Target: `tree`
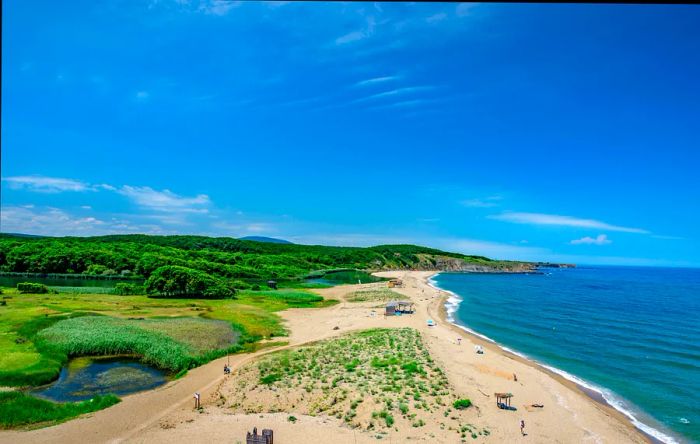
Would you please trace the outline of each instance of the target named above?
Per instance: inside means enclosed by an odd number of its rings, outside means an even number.
[[[235,289],[227,282],[201,271],[181,266],[168,265],[160,267],[153,271],[150,276],[146,281],[144,285],[146,291],[149,295],[169,297],[199,297],[216,299],[225,298],[233,298],[235,295]]]

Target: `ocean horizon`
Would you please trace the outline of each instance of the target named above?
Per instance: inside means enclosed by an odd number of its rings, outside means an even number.
[[[448,319],[463,328],[497,344],[507,350],[527,358],[600,395],[613,407],[627,416],[636,427],[662,442],[675,443],[700,442],[700,410],[693,407],[693,394],[700,391],[700,327],[693,320],[700,320],[700,269],[687,268],[602,266],[591,265],[568,269],[542,269],[543,274],[438,273],[430,280],[433,285],[452,294],[446,304]]]

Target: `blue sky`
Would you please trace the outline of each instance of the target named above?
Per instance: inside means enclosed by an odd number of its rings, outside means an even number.
[[[44,2],[15,0],[3,4],[2,105],[2,231],[54,235],[87,235],[113,233],[198,234],[222,236],[268,235],[303,243],[346,245],[413,243],[501,258],[614,264],[699,266],[700,241],[700,87],[700,8],[693,6],[627,5],[307,3],[248,3],[201,1]]]

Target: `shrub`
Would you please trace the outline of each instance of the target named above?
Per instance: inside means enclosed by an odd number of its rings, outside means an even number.
[[[387,414],[384,419],[386,419],[385,420],[387,427],[391,427],[394,423],[395,421],[393,416],[389,414]]]
[[[297,419],[295,416],[291,415],[289,416],[288,416],[287,420],[292,423],[294,423],[298,420]]]
[[[113,289],[112,293],[118,295],[137,295],[144,294],[145,290],[143,286],[137,284],[129,283],[117,283]]]
[[[44,294],[49,293],[49,289],[46,285],[37,283],[24,282],[24,283],[17,283],[17,289],[20,293],[24,294],[28,293],[35,294]]]
[[[455,401],[454,400],[453,406],[454,408],[462,410],[467,408],[471,406],[472,404],[470,400],[468,399],[459,399]]]
[[[154,296],[177,297],[198,297],[218,299],[235,296],[235,289],[227,282],[222,279],[216,278],[204,272],[190,268],[179,266],[169,266],[158,267],[150,276],[145,283],[145,289],[148,294]]]
[[[260,380],[259,380],[261,384],[270,385],[277,381],[281,379],[281,375],[277,373],[272,373],[260,378]]]

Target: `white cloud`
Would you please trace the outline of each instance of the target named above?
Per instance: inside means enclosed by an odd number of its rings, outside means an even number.
[[[539,225],[562,226],[581,228],[589,228],[613,231],[643,234],[651,233],[646,229],[619,226],[592,219],[585,219],[568,216],[544,214],[539,213],[507,212],[497,215],[489,216],[490,218],[503,221],[521,224]]]
[[[443,20],[447,18],[447,14],[443,12],[439,13],[437,13],[426,18],[427,23],[435,23]]]
[[[41,210],[36,210],[32,208],[11,206],[3,207],[0,216],[0,223],[3,232],[15,232],[33,234],[58,236],[69,235],[88,235],[105,233],[104,221],[91,217],[76,217],[56,208],[49,208]]]
[[[340,45],[345,44],[364,39],[368,36],[364,30],[357,30],[359,31],[354,31],[339,37],[335,40],[336,44]]]
[[[146,186],[142,187],[125,185],[116,191],[120,194],[130,199],[139,206],[153,210],[160,211],[175,211],[197,213],[205,213],[209,210],[206,208],[211,202],[208,196],[204,194],[200,194],[194,197],[184,197],[176,194],[168,190],[158,191]]]
[[[372,100],[403,95],[412,93],[425,91],[432,90],[436,88],[435,86],[413,86],[411,87],[397,88],[397,89],[386,91],[368,96],[353,101],[350,103],[360,103]]]
[[[462,206],[477,208],[484,208],[497,206],[498,204],[497,202],[503,198],[500,196],[490,196],[483,198],[477,198],[469,199],[461,201]]]
[[[455,12],[458,17],[463,17],[468,16],[470,12],[478,3],[463,3],[465,2],[461,3],[456,7]]]
[[[202,0],[199,6],[198,11],[206,14],[213,15],[222,16],[228,14],[231,10],[240,6],[242,1],[224,0]]]
[[[215,231],[216,235],[223,235],[235,237],[240,237],[255,234],[273,234],[277,232],[277,228],[274,224],[266,222],[253,222],[248,221],[240,223],[218,222],[211,225],[211,226]]]
[[[373,17],[366,17],[366,26],[362,29],[353,31],[343,35],[335,39],[335,44],[340,46],[359,41],[367,38],[373,35],[375,28],[375,21]]]
[[[168,234],[175,234],[176,231],[164,231],[160,226],[152,224],[138,224],[126,219],[86,217],[76,215],[54,207],[33,208],[13,206],[1,207],[0,216],[0,226],[3,232],[10,232],[51,236],[88,236],[125,233]]]
[[[579,245],[583,244],[592,245],[605,245],[613,242],[607,238],[607,235],[601,234],[594,238],[588,236],[578,239],[572,240],[570,243],[574,245]]]
[[[396,80],[400,77],[396,76],[381,76],[383,77],[379,77],[367,79],[356,83],[355,86],[369,86],[384,83],[390,81]]]
[[[24,189],[36,192],[55,193],[68,191],[79,192],[92,190],[92,188],[87,184],[78,180],[64,178],[60,178],[41,176],[13,176],[1,179],[9,184],[12,189]]]

